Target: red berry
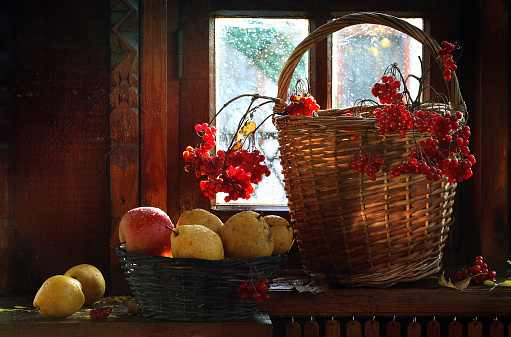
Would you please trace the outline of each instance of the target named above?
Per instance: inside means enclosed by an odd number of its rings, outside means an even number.
[[[268,288],[266,284],[265,283],[261,283],[259,286],[259,292],[262,294],[264,294],[268,292]]]
[[[259,292],[254,292],[252,295],[252,299],[255,301],[260,301],[261,299],[261,293]]]
[[[242,282],[238,287],[237,290],[239,294],[240,292],[240,294],[245,291],[247,290],[247,288],[248,284],[246,282]]]
[[[112,310],[112,308],[107,306],[108,307],[104,307],[103,310],[104,315],[107,317],[111,314]]]
[[[481,271],[481,269],[479,265],[475,265],[469,268],[469,272],[474,275],[476,275],[480,273]]]

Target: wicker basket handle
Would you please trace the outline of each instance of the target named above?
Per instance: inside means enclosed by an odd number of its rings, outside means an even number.
[[[287,94],[295,69],[302,57],[311,47],[331,34],[337,31],[350,26],[358,24],[377,24],[390,27],[408,35],[424,45],[436,60],[440,46],[436,41],[420,29],[401,19],[390,15],[378,13],[357,13],[344,16],[323,25],[318,28],[307,36],[293,51],[289,57],[280,75],[278,83],[278,97],[282,103],[274,105],[274,112],[280,112],[284,111]],[[452,78],[450,82],[446,82],[448,93],[449,102],[458,109],[467,110],[461,95],[458,80],[454,71],[452,73]],[[438,59],[438,63],[443,73],[444,69],[442,62]]]

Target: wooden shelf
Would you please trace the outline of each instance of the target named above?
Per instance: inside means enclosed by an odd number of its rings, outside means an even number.
[[[428,279],[408,285],[400,285],[383,289],[330,287],[327,291],[316,294],[308,292],[300,293],[290,284],[290,280],[280,280],[275,282],[270,291],[271,300],[261,305],[258,312],[251,319],[245,320],[215,323],[186,323],[148,320],[128,313],[127,307],[123,304],[103,304],[113,306],[113,314],[105,322],[94,322],[88,319],[90,306],[84,308],[70,318],[64,319],[53,319],[44,317],[31,308],[31,298],[10,297],[0,298],[0,336],[16,336],[35,335],[42,336],[71,335],[75,337],[95,335],[113,335],[134,336],[147,335],[220,337],[231,336],[256,337],[285,336],[285,326],[293,317],[302,324],[314,315],[323,328],[329,318],[335,318],[342,322],[344,329],[353,316],[363,324],[375,316],[382,326],[396,317],[404,324],[408,324],[414,316],[425,325],[435,317],[442,322],[444,328],[457,317],[465,325],[476,316],[488,328],[497,316],[507,329],[511,329],[511,291],[506,288],[498,288],[491,291],[484,287],[471,287],[465,291],[461,291],[440,287],[435,279]],[[15,311],[17,305],[25,307]]]
[[[71,317],[64,319],[56,319],[45,317],[31,309],[31,299],[25,298],[0,298],[0,336],[4,337],[11,336],[71,336],[75,337],[88,336],[122,336],[126,337],[135,336],[179,336],[214,337],[272,337],[272,323],[267,313],[261,312],[256,313],[251,319],[225,322],[209,323],[155,321],[128,314],[128,307],[118,304],[104,304],[113,307],[113,311],[110,317],[105,321],[90,321],[88,310],[92,307],[85,307]],[[26,307],[17,310],[14,308],[20,306]]]
[[[329,288],[326,292],[315,294],[308,292],[300,293],[290,285],[288,281],[281,281],[275,284],[271,291],[271,300],[261,305],[260,310],[269,312],[270,317],[286,316],[303,317],[309,317],[313,315],[317,317],[345,317],[360,316],[371,317],[375,315],[379,317],[391,317],[395,315],[403,317],[423,316],[432,317],[476,317],[509,317],[511,313],[511,290],[504,288],[496,288],[491,291],[485,287],[471,287],[463,291],[440,287],[435,279],[430,279],[408,285],[400,285],[384,289],[364,288]]]

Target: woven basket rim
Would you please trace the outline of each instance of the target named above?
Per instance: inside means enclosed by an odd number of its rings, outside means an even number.
[[[261,263],[281,264],[287,262],[287,256],[283,255],[269,256],[250,259],[226,258],[219,260],[213,260],[189,258],[178,258],[159,256],[155,256],[143,255],[127,251],[127,250],[120,247],[115,248],[116,256],[133,259],[139,261],[151,263],[160,262],[170,266],[176,265],[183,266],[196,266],[200,265],[212,267],[221,267],[223,268],[235,265],[247,265]]]

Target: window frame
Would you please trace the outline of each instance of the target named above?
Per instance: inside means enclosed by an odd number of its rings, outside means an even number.
[[[183,173],[184,161],[170,159],[180,155],[186,146],[195,142],[197,137],[191,131],[196,123],[209,120],[210,112],[216,109],[210,104],[214,93],[209,70],[211,52],[211,18],[215,15],[253,15],[257,13],[275,17],[292,13],[309,18],[312,30],[338,15],[347,14],[346,8],[350,5],[351,12],[374,11],[396,15],[419,16],[424,18],[424,30],[436,39],[454,40],[461,37],[468,53],[464,53],[457,74],[463,84],[462,91],[471,115],[469,123],[473,131],[473,151],[480,167],[475,170],[474,177],[459,186],[455,204],[455,221],[458,225],[451,228],[446,261],[451,265],[470,262],[475,255],[483,254],[486,260],[498,270],[505,270],[509,243],[509,161],[507,155],[487,153],[481,149],[500,149],[503,143],[509,149],[508,118],[509,101],[494,98],[507,95],[508,82],[502,87],[499,81],[501,73],[498,69],[486,69],[488,58],[495,60],[506,60],[499,54],[487,54],[477,39],[483,37],[484,46],[498,50],[503,41],[500,37],[491,35],[492,24],[489,10],[473,11],[471,7],[458,0],[447,8],[438,0],[426,2],[401,0],[387,3],[370,0],[355,4],[351,2],[318,0],[314,2],[282,0],[278,3],[262,1],[256,3],[246,0],[217,0],[207,1],[192,0],[168,2],[168,19],[179,13],[178,23],[172,19],[165,23],[170,31],[180,28],[183,32],[183,52],[185,63],[181,77],[176,82],[173,68],[176,54],[175,37],[168,35],[168,72],[167,97],[179,97],[179,113],[173,111],[166,124],[178,133],[168,133],[167,190],[167,209],[173,221],[190,206],[211,209],[210,200],[201,195],[195,175]],[[328,107],[330,89],[329,72],[328,51],[328,39],[317,44],[310,54],[310,69],[317,71],[311,75],[311,86],[319,105]],[[496,109],[491,120],[486,120],[482,125],[482,105],[489,100]],[[220,209],[213,210],[224,220],[238,210],[237,206],[230,210]],[[499,171],[494,176],[492,169],[492,156],[500,156]],[[433,76],[431,84],[439,88],[442,78]],[[186,64],[187,55],[193,55],[193,66]],[[507,126],[495,136],[494,130],[502,125]],[[483,86],[483,80],[493,80]],[[168,100],[168,107],[176,102]],[[487,30],[478,31],[482,27]]]

